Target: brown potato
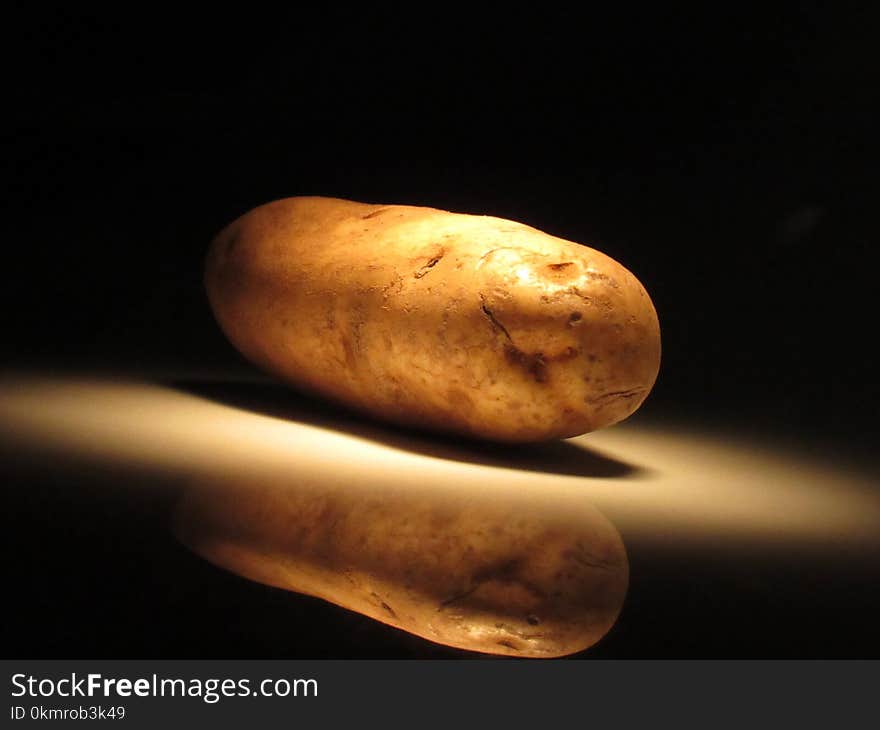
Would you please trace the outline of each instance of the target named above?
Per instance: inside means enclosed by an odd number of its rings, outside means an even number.
[[[647,292],[630,272],[603,253],[512,221],[409,206],[378,206],[316,196],[278,200],[250,211],[220,232],[207,257],[205,284],[215,316],[232,343],[251,361],[303,390],[317,393],[385,420],[502,441],[521,442],[570,437],[615,423],[635,412],[653,386],[660,366],[659,320]]]
[[[598,641],[613,625],[624,601],[628,583],[628,563],[621,537],[607,519],[589,505],[563,508],[539,497],[500,499],[477,495],[465,498],[459,494],[407,488],[379,490],[303,483],[226,480],[222,482],[202,482],[185,495],[176,512],[175,531],[183,543],[213,563],[259,582],[316,596],[433,641],[467,650],[526,657],[555,657],[583,650]]]

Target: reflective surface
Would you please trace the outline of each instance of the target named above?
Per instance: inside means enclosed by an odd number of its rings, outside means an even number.
[[[787,608],[794,620],[830,600],[845,616],[848,594],[822,581],[829,575],[857,591],[875,576],[880,550],[880,493],[871,474],[715,433],[703,433],[675,424],[661,428],[634,420],[611,429],[563,442],[516,448],[461,442],[386,428],[298,396],[262,381],[183,380],[160,382],[99,378],[6,377],[0,387],[3,450],[15,466],[15,474],[83,474],[104,484],[104,502],[119,504],[130,487],[132,504],[161,485],[187,486],[193,483],[279,483],[331,490],[352,504],[381,495],[405,500],[427,499],[439,504],[494,503],[499,516],[517,508],[530,513],[581,514],[599,509],[621,534],[632,565],[630,595],[624,608],[625,629],[617,628],[596,648],[617,644],[638,655],[638,645],[627,645],[625,636],[661,636],[667,631],[660,614],[646,615],[645,590],[665,595],[663,607],[693,618],[696,634],[707,631],[713,618],[699,609],[718,610],[710,597],[700,595],[723,578],[734,580],[719,594],[734,612],[737,599],[757,627],[754,601],[787,600],[779,587],[755,588],[749,581],[768,581],[778,574],[797,578],[797,601]],[[46,510],[48,530],[59,518],[49,501],[30,508]],[[837,630],[832,617],[814,628],[817,636]],[[428,643],[415,644],[411,655],[432,655]],[[95,500],[95,496],[66,493],[60,501]],[[287,655],[297,655],[296,632],[291,627]],[[7,480],[7,493],[28,482],[18,477]],[[682,643],[669,645],[667,656],[686,651]],[[346,656],[345,641],[336,637],[336,654]],[[668,572],[673,578],[665,588],[654,583]],[[156,593],[169,590],[160,579],[151,586]],[[815,605],[804,603],[804,595],[814,595]],[[16,599],[27,605],[27,594]]]

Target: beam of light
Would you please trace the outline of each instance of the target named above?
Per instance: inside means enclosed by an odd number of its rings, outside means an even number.
[[[208,393],[169,384],[95,378],[8,377],[0,381],[0,446],[37,461],[50,454],[90,463],[193,478],[238,476],[245,479],[275,476],[377,493],[390,488],[466,496],[478,494],[504,500],[529,510],[574,508],[588,501],[603,512],[622,533],[626,542],[663,546],[678,544],[783,545],[798,548],[844,546],[877,550],[880,543],[880,491],[871,475],[720,434],[643,425],[637,416],[616,427],[555,444],[510,448],[490,448],[387,429],[339,414],[315,413],[308,403],[287,395],[278,409],[250,406],[247,397],[225,398],[221,387]]]

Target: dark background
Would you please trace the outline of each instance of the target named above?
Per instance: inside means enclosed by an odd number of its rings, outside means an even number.
[[[225,224],[255,205],[292,194],[328,195],[370,202],[407,203],[512,218],[603,250],[632,269],[653,296],[663,328],[664,360],[658,385],[645,408],[655,415],[727,422],[851,458],[874,460],[876,402],[877,131],[880,82],[875,11],[824,10],[819,3],[681,7],[593,6],[577,14],[544,4],[525,10],[451,6],[269,11],[244,6],[194,15],[158,11],[109,15],[58,9],[8,14],[3,33],[2,237],[6,254],[0,272],[5,366],[61,372],[80,369],[245,371],[246,367],[215,327],[200,286],[202,257],[211,238]],[[39,547],[15,560],[10,644],[17,655],[186,655],[423,656],[425,644],[342,611],[215,572],[161,539],[135,509],[113,534],[83,494],[58,499],[53,478],[34,479],[8,509],[20,547],[37,534]],[[761,589],[747,594],[737,609],[765,616],[756,629],[725,614],[723,637],[713,622],[739,584],[718,588],[712,575],[632,566],[643,587],[597,655],[777,656],[878,654],[872,618],[840,608],[840,585],[819,597],[810,579],[780,565],[753,579],[794,601],[813,595],[817,614],[799,618]],[[157,597],[150,589],[151,571],[181,571],[181,595]],[[842,626],[815,646],[797,641],[814,621]],[[70,567],[45,580],[46,556],[64,546]],[[274,640],[288,620],[316,630],[291,634],[299,649]],[[636,621],[659,609],[669,627],[660,637]],[[775,629],[787,619],[795,625],[781,639]],[[131,585],[105,578],[123,571]],[[205,620],[202,601],[219,608]],[[140,539],[120,551],[123,535]],[[110,501],[118,516],[130,508]]]

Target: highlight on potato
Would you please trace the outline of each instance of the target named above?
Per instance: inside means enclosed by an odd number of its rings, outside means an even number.
[[[617,531],[599,511],[584,502],[576,508],[532,494],[503,500],[487,495],[467,495],[409,485],[379,491],[320,480],[251,479],[235,477],[199,479],[179,503],[175,515],[175,533],[186,546],[216,565],[258,582],[315,596],[432,641],[466,650],[519,657],[550,658],[574,653],[594,645],[615,623],[627,591],[629,570],[625,549]]]
[[[302,391],[316,394],[388,422],[504,442],[531,442],[570,437],[611,425],[631,415],[645,400],[657,377],[660,359],[659,320],[648,293],[631,272],[603,253],[509,220],[411,206],[372,205],[331,198],[297,196],[257,207],[227,226],[214,240],[206,260],[205,286],[216,319],[233,345],[252,362]]]

